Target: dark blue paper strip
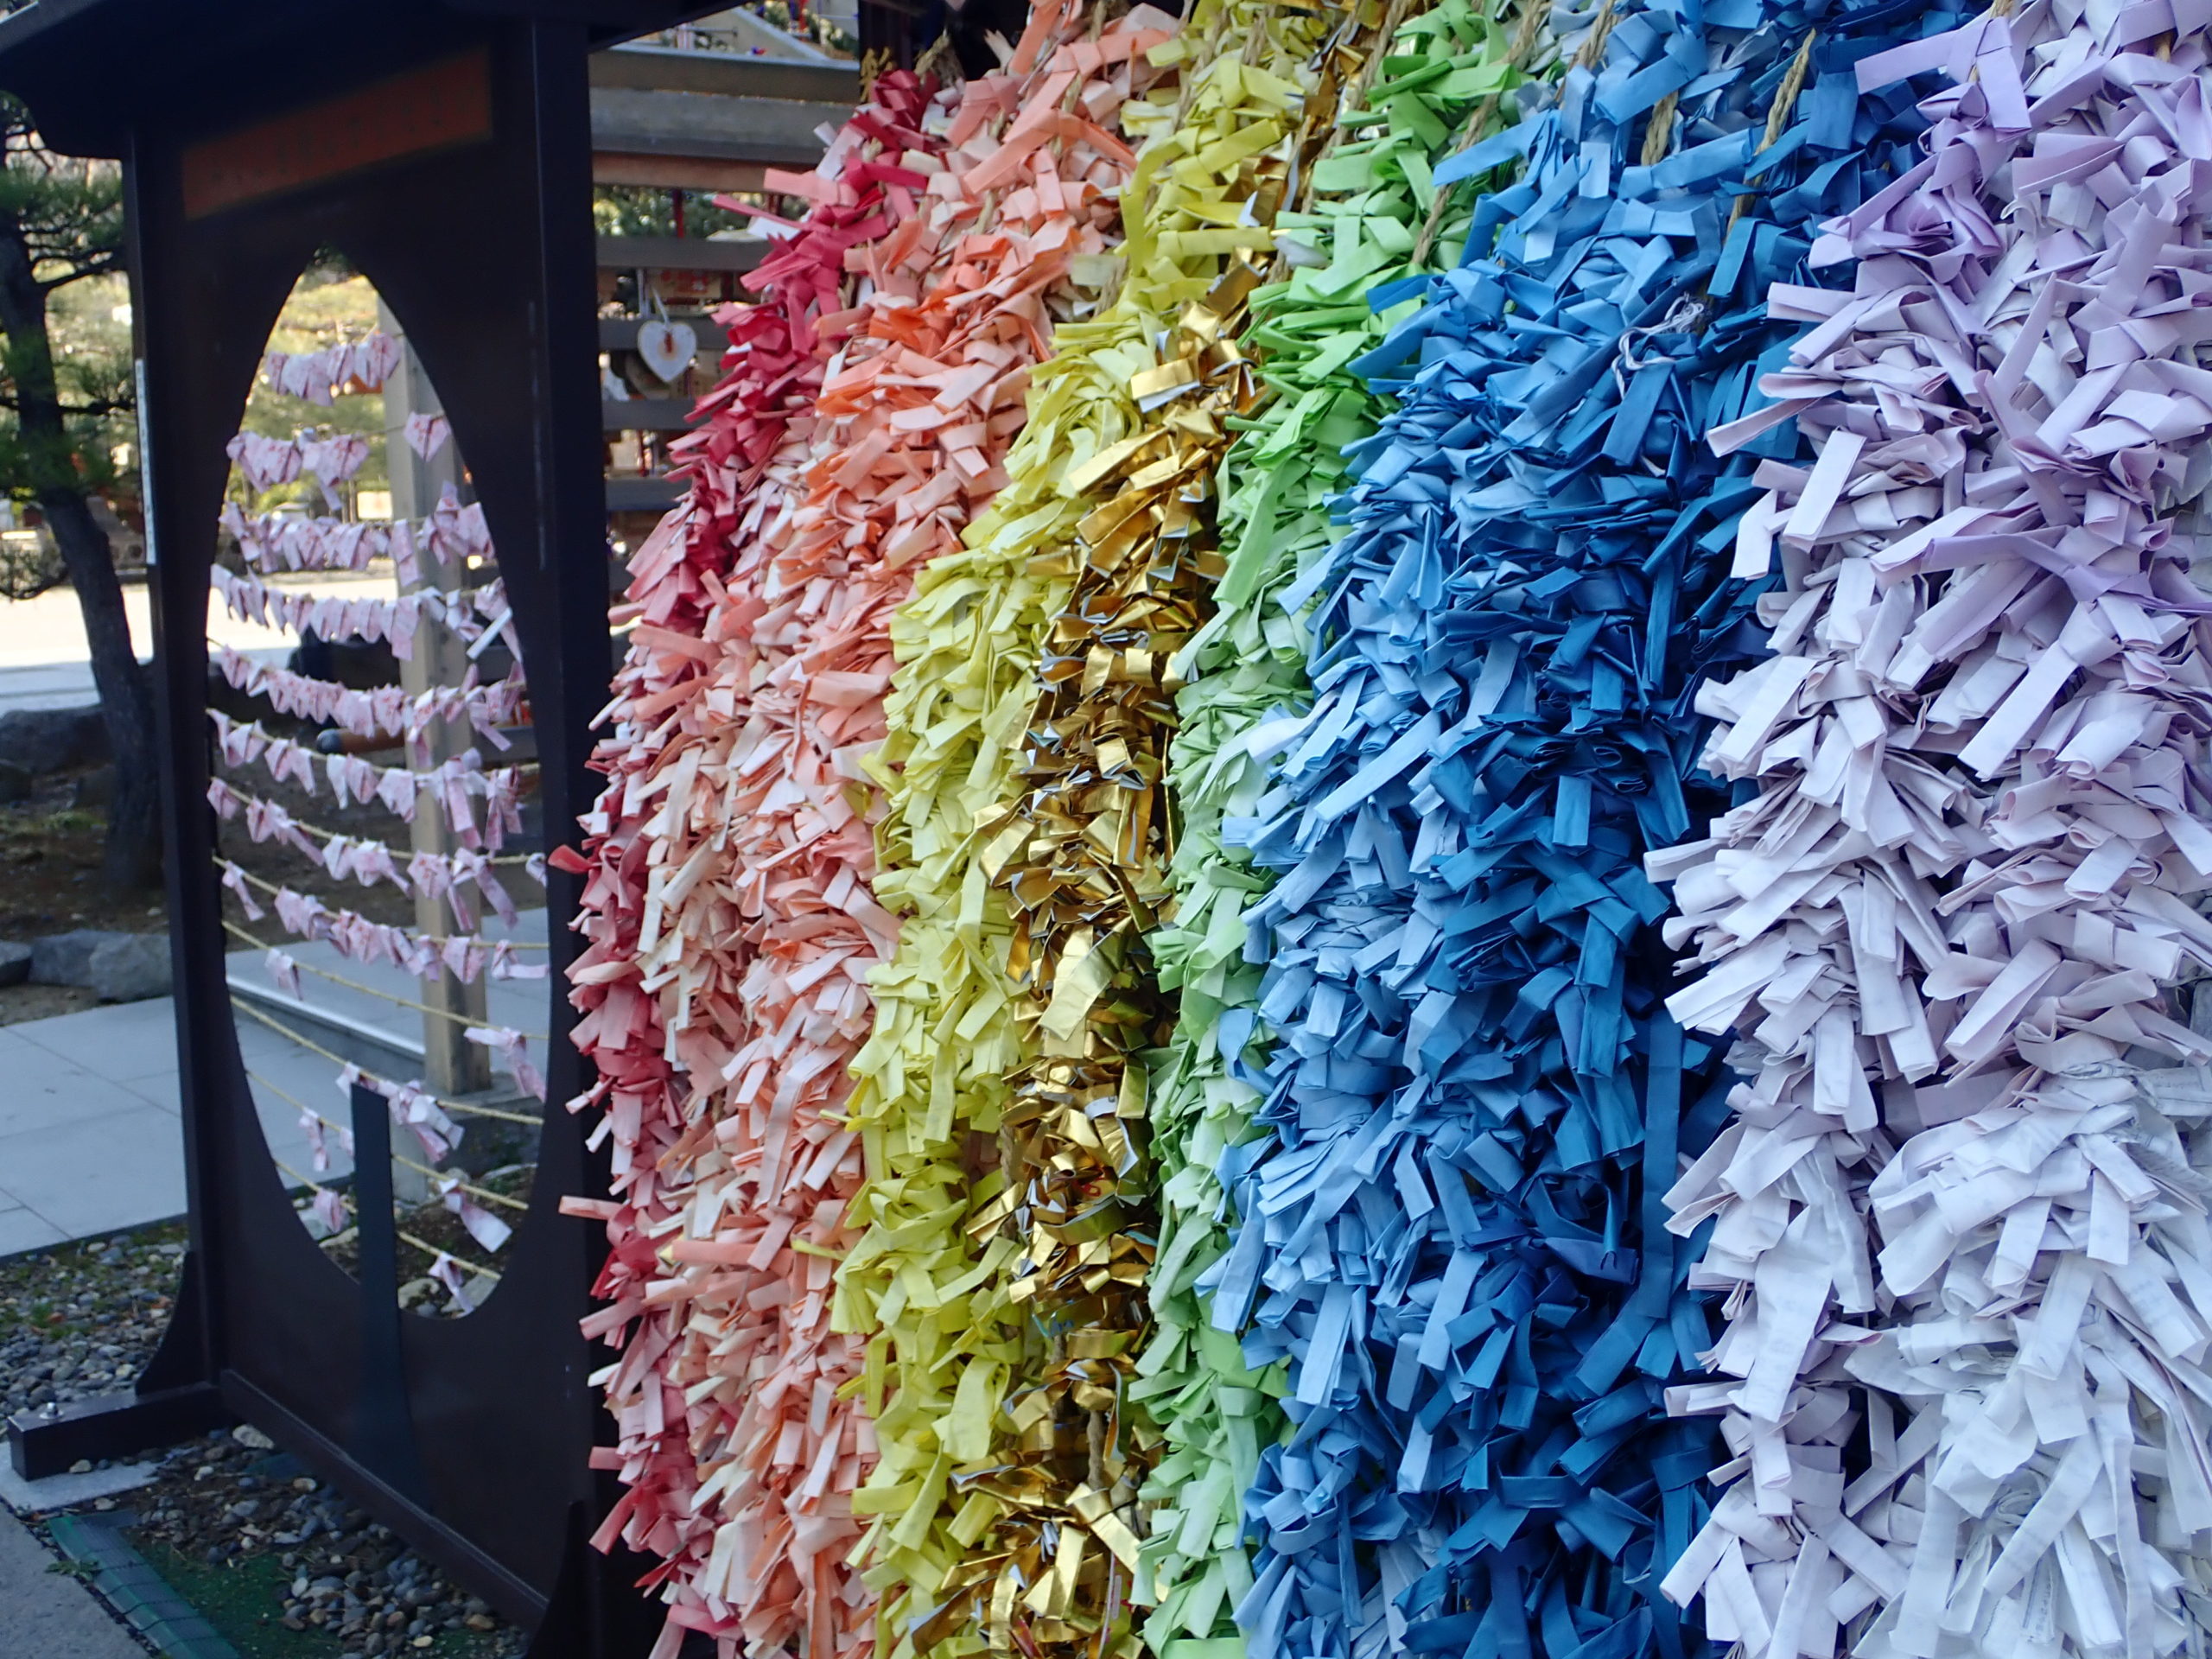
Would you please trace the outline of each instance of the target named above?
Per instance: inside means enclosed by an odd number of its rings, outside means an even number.
[[[1820,219],[1850,208],[1913,164],[1918,119],[1906,98],[1856,95],[1848,67],[1899,24],[1820,7],[1817,44],[1793,73],[1814,10],[1748,0],[1619,7],[1598,66],[1571,67],[1548,107],[1436,173],[1470,177],[1524,154],[1526,175],[1481,200],[1461,268],[1378,302],[1423,301],[1419,315],[1356,368],[1402,403],[1381,431],[1356,447],[1344,539],[1311,578],[1314,707],[1272,768],[1268,793],[1229,836],[1279,880],[1245,912],[1249,960],[1263,965],[1265,1139],[1231,1150],[1220,1170],[1236,1211],[1234,1245],[1210,1272],[1216,1324],[1242,1335],[1249,1365],[1288,1360],[1294,1435],[1268,1452],[1246,1504],[1256,1578],[1237,1612],[1255,1659],[1363,1659],[1399,1637],[1412,1652],[1560,1659],[1680,1658],[1705,1646],[1656,1585],[1706,1516],[1698,1478],[1724,1456],[1703,1421],[1669,1421],[1663,1388],[1697,1376],[1709,1322],[1683,1282],[1693,1250],[1665,1232],[1659,1195],[1718,1126],[1728,1084],[1718,1056],[1673,1027],[1660,1005],[1674,977],[1643,855],[1693,835],[1726,800],[1696,769],[1695,684],[1739,670],[1760,645],[1751,612],[1762,585],[1730,580],[1736,519],[1757,495],[1750,453],[1717,461],[1702,434],[1754,401],[1758,364],[1797,332],[1764,314],[1770,283],[1821,282],[1805,264]],[[1647,126],[1678,92],[1662,158],[1646,165]],[[1790,105],[1775,143],[1764,133],[1778,97]],[[1910,24],[1932,33],[1955,20],[1931,10]],[[1786,425],[1767,452],[1795,453]]]

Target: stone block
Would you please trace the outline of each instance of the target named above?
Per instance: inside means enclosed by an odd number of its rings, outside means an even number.
[[[0,762],[17,767],[34,777],[105,760],[110,755],[106,726],[99,709],[96,706],[70,709],[13,710],[0,715]]]
[[[77,929],[34,940],[29,979],[36,983],[86,988],[91,985],[91,963],[95,950],[106,942],[132,937],[111,930]]]
[[[111,937],[93,948],[88,962],[89,987],[105,1002],[130,1002],[168,995],[172,988],[172,966],[168,937],[164,934],[124,934]]]

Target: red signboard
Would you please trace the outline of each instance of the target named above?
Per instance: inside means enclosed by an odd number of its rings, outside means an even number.
[[[256,200],[306,187],[383,163],[486,139],[493,136],[488,54],[479,49],[192,146],[182,157],[182,185],[187,217],[199,218]]]

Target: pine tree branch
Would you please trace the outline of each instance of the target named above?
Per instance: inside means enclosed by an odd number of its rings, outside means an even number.
[[[59,405],[61,416],[65,421],[98,419],[133,413],[135,410],[135,400],[128,397],[109,399],[93,399],[79,404],[64,401]],[[18,403],[11,391],[0,391],[0,412],[20,414]]]
[[[123,268],[121,250],[110,250],[94,257],[43,255],[36,257],[35,264],[41,268],[57,263],[66,263],[69,267],[63,276],[39,278],[39,287],[48,295],[60,289],[92,277],[112,274]]]

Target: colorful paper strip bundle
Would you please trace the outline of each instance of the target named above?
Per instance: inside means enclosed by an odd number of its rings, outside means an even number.
[[[1008,1508],[1000,1536],[1018,1541],[995,1577],[987,1634],[994,1646],[1133,1654],[1138,1646],[1126,1611],[1157,1598],[1139,1562],[1140,1493],[1161,1440],[1131,1384],[1148,1323],[1148,1281],[1156,1242],[1145,1056],[1168,1032],[1146,938],[1168,899],[1173,834],[1164,772],[1174,719],[1170,658],[1200,626],[1217,567],[1210,500],[1230,424],[1249,412],[1259,391],[1236,339],[1285,194],[1326,134],[1343,60],[1363,30],[1356,15],[1332,33],[1315,13],[1235,3],[1196,7],[1185,31],[1178,118],[1145,143],[1126,198],[1127,267],[1114,304],[1084,335],[1084,349],[1113,377],[1119,438],[1065,478],[1074,532],[1044,556],[1070,580],[1044,643],[1017,775],[1002,810],[978,823],[988,874],[1014,920],[1007,969],[1038,1004],[1036,1053],[1015,1077],[1000,1130],[1002,1188],[968,1224],[1014,1249],[1001,1275],[1028,1330],[1022,1366],[1008,1391],[1006,1421],[1019,1434],[990,1471],[955,1475]]]
[[[1160,1252],[1148,1291],[1156,1331],[1130,1391],[1160,1424],[1168,1447],[1147,1484],[1149,1535],[1141,1548],[1158,1600],[1145,1632],[1151,1645],[1219,1638],[1241,1652],[1230,1614],[1251,1585],[1242,1498],[1258,1476],[1261,1448],[1281,1433],[1280,1367],[1247,1371],[1234,1336],[1212,1328],[1197,1281],[1229,1246],[1217,1168],[1224,1151],[1249,1139],[1259,1095],[1225,1065],[1243,1046],[1222,1033],[1249,1027],[1261,975],[1244,961],[1243,909],[1266,877],[1222,842],[1224,819],[1251,811],[1264,785],[1265,729],[1306,699],[1306,631],[1297,609],[1282,607],[1282,594],[1330,550],[1329,499],[1346,480],[1341,447],[1373,429],[1376,404],[1347,365],[1389,332],[1366,295],[1402,276],[1419,238],[1448,266],[1464,239],[1466,196],[1428,183],[1451,148],[1508,118],[1517,69],[1540,72],[1553,54],[1537,9],[1508,30],[1461,3],[1412,16],[1351,78],[1332,143],[1304,169],[1313,196],[1279,216],[1277,245],[1290,273],[1251,295],[1248,336],[1270,396],[1223,459],[1216,613],[1173,659],[1179,677],[1171,776],[1179,836],[1172,865],[1175,918],[1150,938],[1163,989],[1179,995],[1179,1019],[1152,1073],[1149,1109],[1160,1190]]]
[[[729,593],[726,582],[762,524],[805,498],[804,470],[825,369],[860,319],[847,303],[848,258],[878,248],[919,206],[907,164],[938,148],[922,131],[929,91],[910,75],[887,75],[807,180],[787,181],[814,201],[804,220],[751,280],[766,300],[731,314],[731,347],[709,424],[690,437],[690,494],[632,560],[632,647],[615,688],[619,724],[594,757],[611,781],[587,823],[582,930],[591,942],[570,969],[577,1043],[595,1065],[613,1152],[613,1201],[569,1206],[606,1220],[612,1248],[598,1289],[607,1303],[586,1325],[623,1350],[601,1376],[620,1433],[607,1460],[628,1487],[597,1534],[663,1558],[652,1576],[671,1611],[655,1659],[671,1659],[687,1628],[778,1645],[796,1638],[810,1659],[865,1654],[873,1638],[872,1610],[839,1561],[837,1499],[853,1490],[870,1447],[864,1420],[833,1409],[842,1357],[813,1318],[786,1312],[825,1291],[828,1260],[804,1255],[792,1235],[816,1217],[723,1214],[738,1181],[717,1135],[720,1073],[737,1036],[683,1014],[694,996],[702,1011],[738,1011],[655,957],[683,936],[668,925],[701,872],[668,861],[696,818],[715,817],[711,802],[693,803],[702,740],[714,718],[718,656],[703,636]],[[692,1313],[702,1294],[720,1311],[735,1300],[765,1314],[717,1328]],[[815,1188],[835,1193],[838,1160],[815,1146],[806,1154]],[[766,1469],[747,1468],[766,1437]]]
[[[732,313],[737,375],[707,406],[693,498],[642,555],[577,989],[619,1160],[604,1311],[627,1499],[602,1530],[658,1554],[672,1621],[740,1655],[1354,1659],[1398,1652],[1680,1659],[1713,1642],[1773,1657],[2194,1652],[2212,1601],[2212,1246],[2196,1133],[2212,1095],[2177,988],[2212,962],[2206,598],[2191,581],[2212,391],[2197,365],[2196,163],[2212,161],[2204,24],[2164,4],[1989,14],[1725,0],[1561,7],[1221,0],[1115,19],[1071,3],[1038,10],[995,73],[938,99],[894,76],[798,194],[814,204],[764,305]]]
[[[855,1401],[863,1344],[852,1332],[830,1329],[831,1268],[861,1236],[847,1217],[863,1175],[861,1141],[846,1122],[847,1070],[871,1027],[868,973],[893,953],[898,923],[874,898],[873,804],[857,760],[880,742],[891,660],[887,623],[925,563],[959,547],[959,532],[1006,483],[1001,459],[1023,422],[1027,376],[1060,321],[1089,303],[1073,270],[1103,255],[1126,151],[1112,137],[1142,25],[1125,22],[1096,35],[1081,8],[1041,12],[1008,73],[969,82],[949,114],[943,158],[915,158],[921,211],[869,253],[863,317],[819,397],[802,503],[766,522],[741,556],[705,635],[721,652],[700,775],[720,781],[719,800],[680,851],[702,861],[678,975],[721,963],[716,1001],[734,1047],[721,1066],[714,1137],[745,1179],[723,1201],[728,1225],[758,1217],[760,1238],[791,1237],[805,1254],[804,1291],[783,1318],[806,1323],[803,1341],[766,1339],[766,1353],[823,1352],[810,1385],[873,1451],[876,1433]],[[860,1540],[850,1496],[860,1482],[836,1482],[838,1528],[819,1548],[841,1558]],[[728,1328],[763,1296],[749,1282],[731,1287],[728,1309],[702,1298],[694,1313]],[[779,1484],[774,1465],[798,1464],[763,1425],[751,1461],[767,1491]],[[1033,149],[1011,135],[1037,111],[1081,111]],[[726,1599],[743,1606],[753,1588],[732,1578]],[[735,927],[715,907],[734,900]]]
[[[1227,827],[1279,880],[1246,914],[1248,955],[1267,963],[1256,1010],[1275,1035],[1260,1141],[1233,1153],[1236,1243],[1210,1274],[1217,1325],[1245,1331],[1246,1363],[1287,1363],[1292,1436],[1267,1454],[1247,1508],[1261,1539],[1258,1581],[1239,1613],[1255,1654],[1351,1653],[1364,1640],[1560,1656],[1681,1651],[1657,1580],[1702,1517],[1694,1487],[1713,1459],[1705,1430],[1667,1422],[1661,1389],[1695,1370],[1707,1338],[1656,1198],[1715,1125],[1722,1085],[1716,1058],[1663,1019],[1662,898],[1641,873],[1642,854],[1681,839],[1719,804],[1697,779],[1687,703],[1698,677],[1748,655],[1750,592],[1729,579],[1735,518],[1752,496],[1748,459],[1720,469],[1697,440],[1750,393],[1768,283],[1804,257],[1820,213],[1898,170],[1900,137],[1857,105],[1847,60],[1823,61],[1805,17],[1768,9],[1655,7],[1594,18],[1545,111],[1439,168],[1438,180],[1526,155],[1526,172],[1475,206],[1469,255],[1447,277],[1381,290],[1376,300],[1427,292],[1424,310],[1356,366],[1400,403],[1358,454],[1345,540],[1289,594],[1316,594],[1312,708],[1267,734],[1275,761],[1252,817]]]
[[[2212,388],[2191,347],[2204,238],[2206,32],[2138,13],[2034,8],[1860,62],[1863,85],[1939,70],[1927,160],[1832,227],[1822,257],[1859,260],[1849,292],[1777,291],[1777,310],[1811,325],[1764,384],[1770,408],[1716,435],[1718,448],[1788,416],[1814,440],[1810,466],[1765,469],[1742,533],[1745,563],[1777,560],[1785,579],[1762,607],[1770,657],[1703,694],[1717,723],[1706,764],[1755,789],[1703,842],[1659,858],[1701,970],[1671,1004],[1693,1029],[1741,1033],[1732,1124],[1667,1196],[1677,1232],[1711,1227],[1694,1282],[1728,1294],[1710,1382],[1687,1389],[1682,1409],[1719,1414],[1730,1454],[1713,1517],[1671,1573],[1672,1594],[1701,1590],[1716,1637],[1803,1649],[1829,1618],[1860,1618],[1862,1656],[2195,1651],[2204,1641],[2212,1503],[2212,1236],[2205,1223],[2204,1077],[2212,1041],[2189,1027],[2175,988],[2212,963],[2206,706],[2212,673],[2206,592],[2190,581]]]

